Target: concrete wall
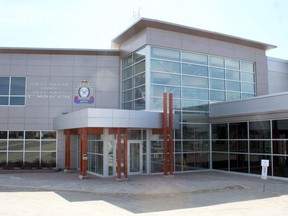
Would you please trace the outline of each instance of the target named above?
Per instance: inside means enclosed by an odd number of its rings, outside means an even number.
[[[268,57],[268,72],[269,86],[269,94],[277,93],[282,92],[288,91],[288,84],[287,86],[288,80],[288,60],[283,60],[275,58]]]
[[[119,56],[113,56],[92,55],[58,54],[34,54],[2,53],[0,56],[0,76],[22,76],[26,77],[26,106],[0,106],[0,130],[53,130],[53,118],[60,116],[64,113],[71,112],[85,108],[119,108],[119,76]],[[78,104],[73,101],[77,88],[82,80],[87,80],[93,89],[95,100],[93,104]]]

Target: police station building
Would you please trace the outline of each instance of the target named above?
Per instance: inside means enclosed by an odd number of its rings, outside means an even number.
[[[255,174],[261,174],[261,159],[267,159],[270,163],[267,175],[288,178],[288,61],[267,57],[265,51],[277,47],[269,44],[180,25],[142,18],[122,33],[112,41],[111,49],[106,50],[78,49],[0,48],[0,169],[31,169],[44,168],[79,169],[83,178],[88,173],[106,177],[126,178],[130,175],[160,173],[167,175],[198,170],[217,170]]]

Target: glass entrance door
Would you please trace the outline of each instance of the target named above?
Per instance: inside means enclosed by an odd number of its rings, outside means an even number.
[[[140,174],[142,171],[142,156],[141,158],[142,152],[142,143],[139,141],[129,141],[129,146],[128,153],[129,151],[128,158],[128,164],[129,168],[128,172],[131,174]]]

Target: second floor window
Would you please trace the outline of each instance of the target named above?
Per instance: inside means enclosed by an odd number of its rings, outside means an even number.
[[[7,105],[21,106],[25,105],[25,96],[26,82],[26,78],[24,77],[0,77],[0,106],[9,106]]]

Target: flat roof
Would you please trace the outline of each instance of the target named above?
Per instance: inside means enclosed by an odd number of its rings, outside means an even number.
[[[164,30],[180,33],[197,36],[216,40],[228,42],[241,45],[252,47],[265,50],[276,48],[277,46],[265,43],[259,42],[238,37],[219,33],[214,32],[200,29],[172,23],[151,19],[146,18],[142,18],[139,20],[118,36],[112,40],[112,42],[119,44],[125,41],[137,33],[148,27]]]
[[[119,56],[119,50],[117,49],[74,49],[54,48],[30,48],[22,47],[24,48],[18,47],[0,47],[0,53],[17,54],[58,54],[77,55],[98,55],[115,56]]]

